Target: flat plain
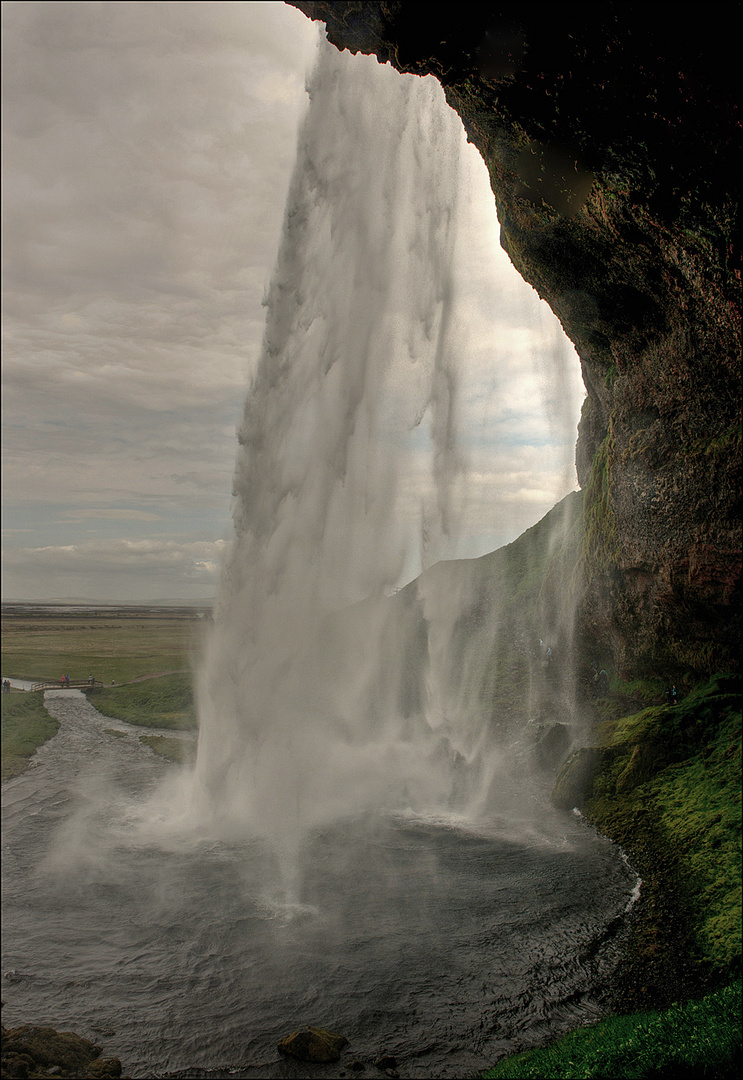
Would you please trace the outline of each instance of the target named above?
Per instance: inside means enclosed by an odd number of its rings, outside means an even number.
[[[68,674],[71,680],[86,679],[92,674],[106,685],[122,683],[153,674],[188,670],[208,617],[201,609],[191,608],[92,608],[74,611],[46,609],[23,612],[15,605],[3,610],[2,646],[1,664],[3,676],[34,681],[57,680]]]

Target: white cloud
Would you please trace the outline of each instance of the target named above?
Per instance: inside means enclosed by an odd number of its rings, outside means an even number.
[[[158,521],[163,519],[158,515],[135,509],[114,509],[97,507],[92,509],[77,509],[69,511],[67,518],[62,519],[70,522],[89,520],[146,521]]]
[[[4,323],[4,485],[8,546],[30,530],[50,545],[96,529],[158,527],[180,537],[189,530],[221,536],[228,528],[237,417],[263,334],[263,296],[275,256],[299,117],[305,106],[305,69],[315,51],[316,30],[300,13],[282,4],[10,3],[3,5],[5,318]]]
[[[115,597],[178,595],[187,587],[212,589],[218,556],[191,545],[215,543],[228,532],[236,443],[234,429],[263,338],[265,289],[274,263],[300,116],[306,106],[304,73],[314,55],[317,30],[299,11],[280,3],[32,3],[3,4],[5,164],[4,475],[6,562],[13,595],[95,595]],[[511,539],[570,488],[575,429],[582,392],[576,358],[555,331],[556,320],[515,275],[500,246],[487,173],[474,148],[468,147],[463,186],[472,183],[457,249],[460,445],[473,471],[464,486],[463,545],[473,555]],[[421,500],[431,494],[430,465],[423,458],[425,439],[400,440],[401,512],[413,532],[419,525]]]
[[[19,547],[6,550],[3,569],[6,585],[5,596],[36,598],[78,595],[106,599],[145,600],[168,595],[185,598],[211,598],[216,595],[219,570],[229,545],[226,541],[177,543],[173,541],[98,539],[76,544],[39,547]]]

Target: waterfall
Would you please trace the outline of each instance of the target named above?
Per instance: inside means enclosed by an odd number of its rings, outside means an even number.
[[[490,783],[494,754],[482,779],[491,710],[483,700],[499,613],[482,618],[473,656],[463,658],[452,648],[458,624],[476,602],[467,574],[457,588],[439,587],[436,567],[391,599],[410,561],[411,542],[417,543],[424,568],[443,555],[456,530],[464,472],[456,445],[458,337],[453,267],[461,176],[462,127],[435,80],[403,76],[370,58],[346,56],[323,42],[309,88],[310,106],[301,131],[277,264],[266,301],[267,319],[262,352],[241,420],[235,482],[235,538],[197,680],[200,731],[194,788],[198,813],[228,833],[264,838],[291,866],[304,835],[330,821],[374,807],[415,809],[448,806],[462,793],[463,773]],[[427,442],[428,472],[411,495],[409,461]],[[411,535],[411,501],[416,504],[417,534]]]

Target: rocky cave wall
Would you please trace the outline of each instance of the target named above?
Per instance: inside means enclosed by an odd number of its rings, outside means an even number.
[[[740,117],[740,5],[736,3],[523,3],[290,2],[326,26],[328,39],[340,49],[375,54],[401,71],[437,77],[488,167],[501,227],[501,243],[517,269],[555,311],[580,357],[587,394],[579,429],[575,461],[585,498],[584,541],[586,584],[580,612],[581,628],[595,651],[625,676],[654,674],[670,677],[738,666],[740,590],[740,256],[739,237]]]

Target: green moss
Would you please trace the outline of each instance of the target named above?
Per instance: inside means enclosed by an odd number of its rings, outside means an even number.
[[[604,381],[605,386],[612,387],[619,374],[619,371],[616,363],[612,363],[609,368],[605,376]]]
[[[612,693],[619,695],[625,699],[635,699],[648,702],[656,700],[663,701],[666,684],[658,678],[645,678],[621,679],[617,674],[611,678],[610,684]]]
[[[743,426],[739,420],[729,425],[725,430],[709,438],[696,440],[682,448],[682,452],[687,456],[719,456],[731,453],[739,453],[741,444],[743,440]]]
[[[516,1080],[555,1078],[623,1078],[688,1077],[723,1080],[740,1074],[741,985],[738,981],[699,1000],[673,1005],[666,1010],[611,1017],[593,1026],[572,1032],[548,1047],[509,1057],[485,1073],[483,1077]]]
[[[601,725],[600,733],[608,761],[594,783],[593,796],[586,806],[589,818],[611,837],[644,857],[649,868],[663,867],[663,880],[649,888],[678,889],[673,901],[688,930],[688,949],[697,968],[712,974],[730,972],[741,963],[741,765],[741,713],[738,678],[720,674],[673,706],[655,706]],[[650,933],[647,941],[657,940],[656,933]]]
[[[611,463],[614,441],[611,425],[609,431],[595,455],[592,464],[590,476],[584,492],[584,528],[583,545],[587,579],[592,579],[596,574],[607,570],[615,565],[619,546],[616,522],[610,498],[612,484]]]
[[[44,707],[42,696],[35,694],[4,694],[0,699],[2,706],[2,779],[6,780],[23,772],[37,748],[56,734],[59,728],[59,722],[53,719]]]
[[[119,687],[111,687],[91,694],[90,699],[95,708],[104,715],[140,726],[170,729],[196,730],[197,722],[190,676],[185,674],[173,674]]]
[[[716,968],[728,968],[741,958],[741,861],[740,840],[741,822],[740,769],[735,777],[720,751],[689,762],[658,779],[653,793],[660,811],[662,828],[677,847],[680,859],[694,886],[696,935],[699,952]],[[730,732],[724,730],[723,742],[727,741]]]

